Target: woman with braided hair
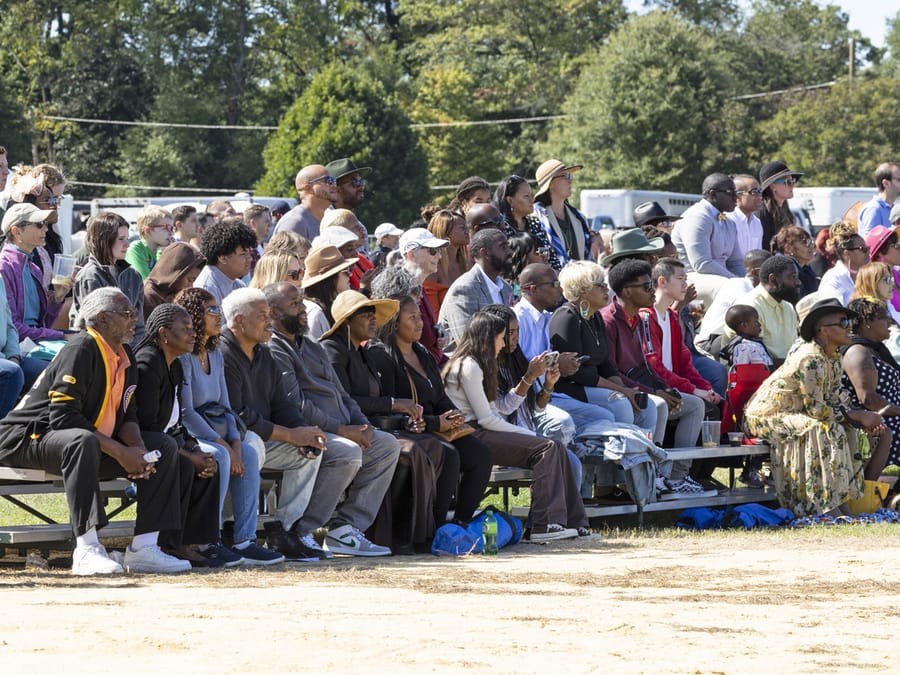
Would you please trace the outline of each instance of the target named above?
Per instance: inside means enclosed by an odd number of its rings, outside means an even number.
[[[207,545],[218,540],[217,519],[217,501],[218,489],[217,466],[214,458],[202,452],[194,439],[187,435],[181,424],[178,391],[184,375],[177,357],[192,350],[195,334],[191,318],[184,308],[168,303],[157,306],[147,320],[145,336],[138,342],[135,351],[138,374],[138,385],[136,391],[136,410],[141,431],[164,432],[176,440],[179,456],[178,468],[182,523],[181,529],[160,532],[160,546],[168,554],[190,562],[193,567],[223,566],[222,562],[214,563],[193,549],[190,545]]]

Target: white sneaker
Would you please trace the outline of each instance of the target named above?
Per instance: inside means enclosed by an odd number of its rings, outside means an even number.
[[[392,555],[391,548],[377,545],[369,540],[357,529],[348,523],[328,531],[325,539],[327,550],[333,553],[367,557],[388,556]]]
[[[130,573],[136,572],[165,574],[191,571],[191,565],[189,561],[180,559],[169,555],[163,552],[158,545],[148,546],[135,551],[130,545],[126,548],[124,569]]]
[[[100,544],[81,547],[76,547],[73,553],[72,574],[80,576],[120,574],[125,571],[122,566],[110,558],[105,548]]]

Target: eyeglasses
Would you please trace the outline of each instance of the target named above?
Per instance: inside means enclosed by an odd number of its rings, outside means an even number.
[[[300,270],[287,270],[287,275],[290,279],[295,281],[299,279],[300,275]]]
[[[792,186],[797,185],[798,181],[792,177],[788,177],[786,178],[778,179],[772,182],[775,184],[783,184],[788,186]]]
[[[642,288],[644,291],[649,293],[653,290],[654,286],[652,281],[636,284],[629,284],[624,286],[624,288]]]
[[[323,182],[329,185],[336,185],[337,181],[333,176],[327,174],[311,180],[310,180],[308,184],[314,184],[318,182]]]
[[[869,247],[865,245],[861,246],[855,247],[844,247],[843,250],[846,251],[862,251],[866,254],[870,253],[869,252]]]
[[[475,228],[479,228],[489,226],[493,226],[498,227],[503,224],[505,220],[503,216],[499,216],[492,219],[484,221],[475,225]]]
[[[117,309],[106,310],[106,311],[117,314],[127,319],[133,319],[137,317],[137,313],[135,309],[130,308],[125,310],[115,310]]]
[[[837,323],[821,324],[820,327],[829,327],[840,326],[841,328],[848,329],[851,327],[852,323],[850,319],[845,317],[845,318],[840,319]]]
[[[747,194],[751,195],[756,196],[762,195],[762,190],[758,188],[753,188],[749,190],[736,190],[737,194]]]
[[[216,305],[212,305],[205,309],[205,313],[214,316],[219,316],[221,313],[221,307]]]

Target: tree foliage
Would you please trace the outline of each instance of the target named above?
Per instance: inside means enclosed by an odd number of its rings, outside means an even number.
[[[722,105],[726,80],[719,63],[715,41],[703,30],[688,24],[676,15],[657,11],[634,19],[610,37],[609,42],[593,54],[564,110],[567,118],[555,126],[545,146],[544,156],[554,156],[564,161],[586,165],[578,181],[583,185],[696,191],[715,159],[710,154],[710,129]]]
[[[343,157],[350,157],[359,166],[372,166],[374,172],[368,177],[367,196],[358,214],[362,222],[373,225],[387,219],[411,222],[418,214],[418,207],[428,200],[427,162],[406,114],[380,82],[366,75],[365,71],[346,65],[335,63],[321,70],[280,121],[279,128],[266,145],[264,152],[266,171],[256,188],[264,194],[289,195],[294,193],[294,177],[299,169],[310,164],[324,164]]]
[[[900,125],[900,111],[896,103],[900,98],[900,80],[889,78],[844,80],[829,90],[816,91],[795,99],[792,104],[761,125],[762,136],[772,139],[772,145],[778,147],[778,156],[790,166],[804,173],[804,185],[871,185],[874,169],[880,162],[893,160],[896,146],[896,130]]]

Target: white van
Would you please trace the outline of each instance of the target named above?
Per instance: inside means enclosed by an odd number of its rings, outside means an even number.
[[[639,204],[649,201],[657,201],[668,215],[679,215],[702,198],[697,194],[656,191],[616,189],[585,189],[580,192],[580,209],[592,224],[596,218],[598,223],[606,223],[611,219],[616,229],[626,229],[634,226],[633,211]],[[598,226],[591,229],[602,229]]]

